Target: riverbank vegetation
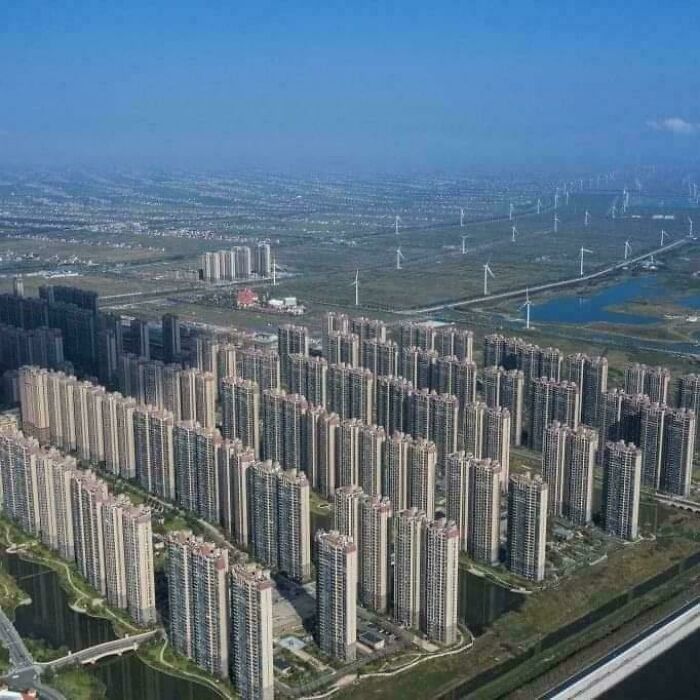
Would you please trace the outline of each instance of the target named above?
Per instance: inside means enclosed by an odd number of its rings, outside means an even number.
[[[45,675],[44,680],[52,687],[59,691],[67,698],[71,700],[106,700],[107,696],[107,689],[105,685],[99,678],[80,667],[74,667],[49,675]]]
[[[173,651],[167,640],[142,645],[138,650],[137,654],[142,661],[154,669],[178,677],[182,677],[215,691],[225,700],[235,700],[237,696],[231,683],[215,677],[205,672],[185,657]]]

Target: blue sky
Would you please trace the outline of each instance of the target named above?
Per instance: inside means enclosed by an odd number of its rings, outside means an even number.
[[[0,5],[0,163],[60,164],[101,163],[217,168],[255,165],[263,168],[402,169],[467,168],[475,166],[607,166],[664,161],[696,162],[700,143],[700,81],[698,35],[700,8],[692,2],[572,2],[439,1],[435,2],[251,2],[240,0],[187,2],[151,0],[113,2],[5,0]]]

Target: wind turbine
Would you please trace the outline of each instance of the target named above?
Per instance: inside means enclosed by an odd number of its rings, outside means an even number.
[[[489,274],[493,279],[496,279],[490,267],[488,262],[483,265],[484,273],[484,296],[488,296],[488,278]]]
[[[539,198],[538,197],[537,204],[537,213],[538,215],[541,213],[542,203],[541,199]]]
[[[512,222],[514,210],[514,206],[512,202],[510,202],[509,205],[509,220],[511,220]]]
[[[554,233],[558,233],[558,225],[560,222],[560,220],[557,214],[555,212],[553,227]]]
[[[532,303],[529,298],[529,287],[526,291],[526,298],[525,302],[521,305],[520,309],[525,308],[526,312],[526,329],[529,330],[530,328],[530,314]]]
[[[559,194],[558,187],[557,189],[554,196],[554,208],[557,209],[559,205]]]
[[[464,227],[464,209],[462,206],[460,209],[460,227]]]
[[[691,237],[693,236],[693,220],[689,215],[687,218],[689,226],[688,236]]]
[[[668,235],[664,229],[661,230],[660,241],[660,246],[662,247],[664,246],[664,242]]]
[[[585,211],[584,222],[584,226],[588,226],[590,222],[590,214],[588,210]]]
[[[399,233],[399,226],[400,216],[398,215],[396,215],[395,220],[395,233],[398,237]]]
[[[565,202],[568,207],[569,204],[569,198],[570,194],[568,188],[565,191]]]
[[[396,268],[397,270],[401,270],[401,260],[403,260],[405,256],[401,253],[401,249],[399,246],[396,251]]]
[[[632,249],[629,239],[625,241],[624,255],[624,259],[627,260]]]
[[[463,235],[462,238],[462,255],[466,255],[467,251],[466,246],[466,241],[468,237],[467,235]]]
[[[615,202],[614,201],[611,207],[611,215],[613,220],[616,219],[617,211],[617,207]]]
[[[359,306],[359,268],[356,272],[355,278],[353,282],[352,281],[351,286],[354,286],[355,290],[355,306]]]
[[[516,242],[517,229],[515,225],[513,226],[512,227],[512,242]]]
[[[588,249],[586,249],[582,246],[580,250],[580,277],[583,277],[584,273],[583,267],[584,257],[584,253],[593,253],[593,251]]]

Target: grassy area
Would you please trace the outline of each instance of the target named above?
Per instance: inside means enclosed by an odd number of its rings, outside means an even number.
[[[332,508],[331,503],[314,491],[310,491],[310,510],[318,514],[327,516],[332,514]]]
[[[169,644],[165,641],[141,646],[136,654],[148,665],[162,672],[178,677],[182,677],[194,682],[199,683],[211,690],[215,691],[224,699],[234,700],[237,696],[230,682],[215,678],[205,672],[188,659],[174,652]]]
[[[11,616],[17,606],[31,602],[31,600],[27,595],[17,584],[12,576],[0,568],[0,606],[4,612]]]
[[[67,655],[71,652],[68,647],[64,646],[57,648],[48,645],[46,641],[42,639],[37,639],[30,637],[24,638],[25,645],[36,662],[49,662]]]
[[[82,668],[73,668],[53,674],[50,678],[48,675],[44,678],[49,685],[62,693],[71,700],[103,700],[107,698],[107,689],[103,682],[98,678],[90,674]]]
[[[4,646],[0,644],[0,675],[7,673],[10,669],[10,658],[8,649]]]

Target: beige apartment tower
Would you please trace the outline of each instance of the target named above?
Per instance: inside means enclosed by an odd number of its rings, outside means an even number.
[[[324,653],[340,661],[348,662],[355,660],[357,641],[356,603],[358,579],[358,557],[357,546],[350,538],[335,531],[326,532],[322,530],[316,534],[317,559],[316,577],[317,613],[316,617],[317,631],[317,643]]]

